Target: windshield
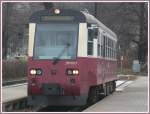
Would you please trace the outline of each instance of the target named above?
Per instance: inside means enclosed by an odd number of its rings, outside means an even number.
[[[37,24],[36,29],[35,39],[34,50],[34,58],[37,59],[52,59],[60,57],[58,58],[60,59],[74,59],[76,58],[77,48],[77,41],[78,25],[76,24]],[[69,45],[66,49],[66,47],[69,43]],[[64,50],[65,48],[65,52]]]

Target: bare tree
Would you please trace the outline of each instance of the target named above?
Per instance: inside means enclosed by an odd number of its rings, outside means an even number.
[[[129,51],[128,51],[129,49],[132,54],[131,45],[134,42],[137,46],[138,53],[137,54],[137,58],[136,56],[132,59],[138,59],[142,62],[144,62],[146,61],[147,53],[147,15],[147,3],[98,3],[97,16],[102,22],[116,32],[118,36],[118,42],[120,46],[121,44],[121,51],[124,56],[129,56],[127,55]]]
[[[139,34],[139,38],[138,40],[134,39],[131,41],[135,42],[138,46],[138,58],[141,62],[145,62],[146,61],[148,44],[147,39],[147,29],[148,31],[147,24],[148,24],[147,21],[147,12],[148,14],[147,9],[147,7],[145,3],[141,3],[139,6],[139,11],[134,10],[135,14],[136,13],[138,17],[138,21],[140,29]]]
[[[7,45],[8,47],[7,43],[8,45],[9,33],[8,35],[9,28],[10,18],[6,18],[11,15],[11,13],[12,7],[10,3],[4,3],[3,6],[3,13],[2,11],[3,15],[3,29],[2,34],[3,38],[2,36],[3,40],[2,39],[3,42],[2,43],[3,53],[2,51],[3,55],[3,59],[6,59],[7,55]]]
[[[23,34],[27,34],[24,30],[25,25],[29,24],[28,23],[28,19],[31,14],[32,13],[38,10],[45,9],[50,9],[54,7],[54,6],[59,8],[72,9],[79,10],[86,9],[103,23],[110,28],[116,33],[118,37],[118,42],[120,46],[121,44],[121,51],[124,56],[126,56],[130,57],[134,55],[133,54],[129,55],[128,54],[128,53],[133,51],[138,50],[138,56],[137,56],[140,61],[146,61],[147,51],[147,3],[81,3],[83,2],[75,3],[59,3],[46,2],[42,3],[4,3],[3,12],[3,58],[6,58],[7,54],[8,43],[9,45],[12,40],[14,44],[13,49],[15,52],[18,48],[19,41],[23,40]],[[131,50],[131,45],[133,42],[137,45],[135,49]],[[134,60],[136,58],[136,54],[134,54],[135,57]],[[13,8],[11,6],[15,5]],[[18,7],[15,6],[17,5]]]

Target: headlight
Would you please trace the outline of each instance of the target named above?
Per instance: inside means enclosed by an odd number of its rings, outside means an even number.
[[[42,75],[42,70],[40,69],[36,69],[36,74],[38,75]]]
[[[73,70],[73,74],[76,75],[80,74],[79,73],[79,71],[77,70]]]
[[[55,14],[60,14],[60,10],[58,9],[56,9],[54,10]]]
[[[36,74],[36,70],[35,69],[31,69],[30,72],[31,75],[35,75]]]
[[[79,70],[75,69],[67,69],[66,72],[67,75],[78,75],[79,74]]]
[[[39,69],[31,69],[30,72],[31,75],[42,75],[42,70],[38,68]]]
[[[73,73],[71,69],[69,69],[68,71],[67,69],[67,74],[70,75],[74,74]]]

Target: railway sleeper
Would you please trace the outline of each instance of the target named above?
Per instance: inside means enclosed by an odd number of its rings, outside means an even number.
[[[4,103],[3,102],[3,106],[2,110],[5,112],[16,111],[20,109],[23,109],[27,107],[27,99],[25,98],[21,98],[23,99],[20,99],[8,102]]]

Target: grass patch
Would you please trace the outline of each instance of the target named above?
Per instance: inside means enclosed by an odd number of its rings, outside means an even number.
[[[126,75],[136,75],[147,76],[147,72],[143,71],[142,71],[138,73],[135,73],[131,70],[133,69],[123,68],[125,69],[118,68],[117,73],[117,74]]]
[[[2,65],[2,81],[7,81],[19,79],[25,79],[27,76],[27,61],[25,60],[8,60],[10,61],[3,60]]]

